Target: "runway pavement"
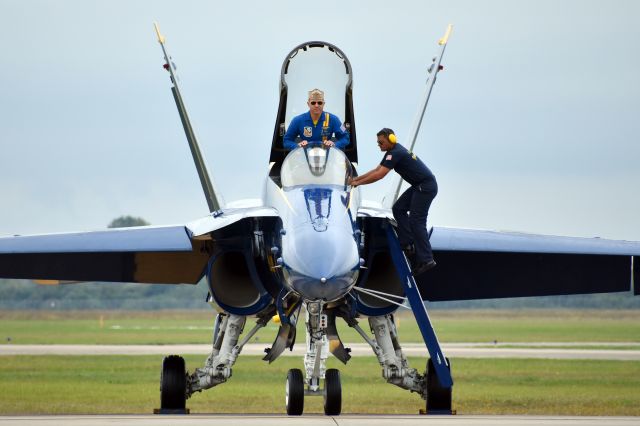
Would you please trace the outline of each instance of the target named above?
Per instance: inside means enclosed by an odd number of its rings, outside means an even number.
[[[299,417],[292,417],[280,415],[198,415],[176,416],[128,415],[91,415],[80,416],[8,416],[0,417],[0,426],[25,426],[29,425],[56,426],[68,425],[97,426],[111,426],[134,424],[138,426],[165,425],[180,425],[195,426],[231,424],[241,426],[257,425],[262,426],[287,426],[291,425],[318,426],[393,426],[400,424],[407,426],[421,425],[438,426],[457,426],[462,425],[485,426],[495,425],[500,426],[540,425],[549,426],[557,425],[568,426],[628,426],[640,424],[640,417],[570,417],[548,416],[428,416],[406,415],[345,415],[333,417],[318,415],[310,415]]]
[[[590,359],[640,361],[640,350],[634,349],[615,349],[567,348],[563,346],[577,346],[586,347],[598,345],[603,346],[625,347],[627,344],[603,343],[582,343],[574,343],[534,344],[521,348],[514,348],[497,345],[466,343],[444,344],[443,351],[448,357],[455,358],[534,358],[557,359]],[[0,356],[15,355],[157,355],[180,354],[208,354],[211,350],[211,345],[31,345],[1,344],[0,349]],[[424,344],[404,344],[402,349],[407,356],[429,356]],[[375,356],[367,344],[354,344],[350,345],[352,356]],[[252,355],[264,355],[264,349],[269,345],[252,343],[245,346],[241,354]],[[304,356],[304,345],[294,346],[294,351],[284,351],[283,356]],[[552,347],[558,345],[564,347]],[[526,345],[522,343],[517,345]]]

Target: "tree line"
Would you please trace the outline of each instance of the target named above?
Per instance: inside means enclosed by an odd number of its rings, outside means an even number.
[[[209,309],[205,299],[209,288],[204,279],[197,285],[136,284],[132,283],[86,283],[55,285],[40,285],[28,280],[6,280],[0,280],[0,309],[7,310],[73,310],[96,309],[141,310],[170,309]],[[620,293],[560,296],[551,296],[527,298],[491,299],[483,300],[447,302],[433,302],[428,304],[429,309],[510,309],[533,308],[578,308],[601,309],[640,309],[640,296],[634,296],[629,292]]]

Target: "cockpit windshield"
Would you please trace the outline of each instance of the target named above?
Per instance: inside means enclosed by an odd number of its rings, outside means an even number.
[[[282,185],[285,189],[303,185],[330,185],[345,186],[351,176],[351,165],[349,161],[341,150],[334,148],[326,148],[319,146],[308,146],[295,149],[290,152],[284,161],[281,170],[281,181]]]

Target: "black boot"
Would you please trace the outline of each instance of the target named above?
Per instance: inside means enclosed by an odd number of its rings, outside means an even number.
[[[409,262],[412,268],[415,264],[415,254],[416,254],[415,250],[415,246],[413,244],[409,244],[401,247],[406,257]]]
[[[426,262],[422,262],[418,264],[412,269],[412,273],[414,277],[419,275],[435,267],[437,265],[436,264],[435,260],[431,260]]]

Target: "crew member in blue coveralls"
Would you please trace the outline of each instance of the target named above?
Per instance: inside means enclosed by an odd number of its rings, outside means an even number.
[[[309,92],[307,105],[309,106],[309,111],[293,118],[284,136],[284,148],[290,150],[294,149],[299,146],[303,147],[310,143],[321,143],[329,147],[335,146],[343,150],[349,143],[349,135],[345,128],[338,117],[328,112],[323,111],[325,103],[324,98],[324,92],[318,89],[314,89]],[[332,135],[335,135],[335,142],[331,140]],[[300,137],[300,141],[296,143],[296,137]]]
[[[413,275],[416,276],[436,266],[429,241],[426,223],[429,208],[438,191],[437,183],[434,175],[424,163],[414,154],[398,143],[396,136],[390,128],[384,128],[377,133],[377,142],[379,147],[385,154],[380,164],[374,169],[351,180],[351,185],[356,186],[375,182],[386,176],[392,168],[406,181],[411,185],[398,199],[393,205],[392,210],[398,225],[398,233],[399,241],[406,254],[415,254],[415,261],[412,268]]]

